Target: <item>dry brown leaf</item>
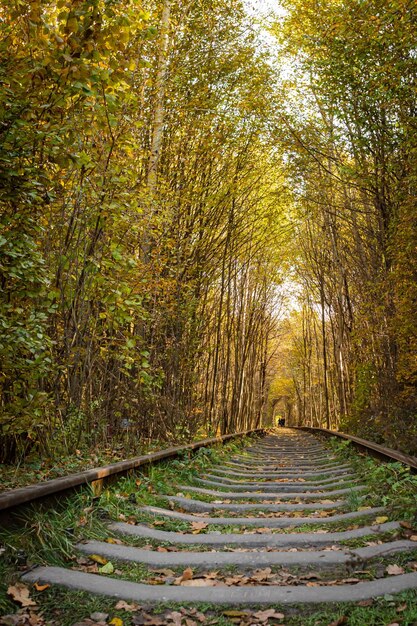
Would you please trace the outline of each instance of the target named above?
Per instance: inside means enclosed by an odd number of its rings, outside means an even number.
[[[267,567],[267,568],[255,570],[250,578],[259,582],[266,580],[271,577],[271,575],[272,571],[270,567]]]
[[[174,584],[179,585],[183,584],[184,582],[192,579],[193,575],[193,570],[190,568],[186,568],[183,572],[181,576],[176,578],[174,581]]]
[[[166,568],[162,568],[164,569],[159,569],[153,570],[155,574],[157,574],[168,577],[175,576],[175,572],[173,570]]]
[[[155,577],[147,579],[147,583],[150,585],[164,585],[166,581],[165,582],[165,578],[161,577]]]
[[[42,626],[45,624],[45,620],[34,612],[30,611],[29,617],[27,618],[28,620],[28,626]]]
[[[192,579],[193,575],[193,570],[190,568],[186,568],[183,573],[182,576],[182,580],[188,580]]]
[[[273,609],[266,609],[268,610],[259,611],[255,613],[253,613],[253,617],[262,622],[266,622],[270,619],[280,619],[278,620],[284,619],[285,615],[282,613],[278,613]]]
[[[183,614],[177,611],[171,611],[173,612],[166,614],[166,619],[168,619],[172,621],[173,622],[173,626],[181,626],[182,622]],[[146,622],[151,626],[152,626],[152,622]]]
[[[198,579],[193,579],[185,580],[181,581],[180,586],[200,587],[215,586],[219,583],[211,579],[201,578],[196,578]]]
[[[412,530],[413,528],[412,524],[410,522],[406,521],[400,521],[399,523],[401,527],[407,529]]]
[[[207,528],[208,524],[205,522],[192,522],[191,525],[191,527],[193,534],[197,534],[201,532],[201,530]]]
[[[120,600],[115,606],[116,611],[117,610],[124,610],[130,612],[132,612],[137,610],[141,607],[136,603],[130,604],[123,600]]]
[[[37,590],[35,591],[40,591],[40,592],[45,590],[51,586],[48,584],[42,584],[36,583],[35,582],[34,587]]]
[[[417,535],[412,535],[409,537],[409,541],[410,540],[414,542],[417,542]]]
[[[231,577],[226,577],[224,581],[227,586],[238,585],[242,585],[246,584],[249,580],[250,579],[244,576],[229,576]]]
[[[348,584],[352,584],[356,583],[361,582],[359,578],[355,578],[351,577],[352,578],[347,578],[342,581],[343,583]]]
[[[32,606],[36,606],[36,602],[31,599],[29,589],[23,584],[18,582],[14,585],[8,587],[7,594],[11,596],[14,601],[18,602],[21,606],[25,607]]]
[[[405,571],[403,567],[393,564],[392,565],[388,565],[385,570],[386,573],[390,575],[399,575],[404,574]]]

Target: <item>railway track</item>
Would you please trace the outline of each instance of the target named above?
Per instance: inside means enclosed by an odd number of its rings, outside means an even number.
[[[349,464],[340,462],[313,434],[284,428],[279,434],[269,434],[230,459],[187,484],[176,484],[175,495],[162,495],[161,506],[146,506],[138,502],[133,523],[111,519],[107,526],[116,539],[111,542],[84,540],[77,545],[78,551],[87,558],[94,555],[126,567],[140,564],[153,572],[152,583],[127,580],[117,573],[102,575],[67,568],[40,566],[23,575],[24,582],[57,585],[141,603],[178,602],[182,604],[209,603],[215,605],[240,606],[330,603],[360,601],[417,588],[417,572],[406,568],[391,569],[386,565],[393,556],[403,556],[417,547],[415,542],[401,537],[401,522],[391,520],[383,506],[368,506],[368,487],[362,484]],[[181,530],[171,529],[176,523]],[[168,523],[170,530],[162,529]]]

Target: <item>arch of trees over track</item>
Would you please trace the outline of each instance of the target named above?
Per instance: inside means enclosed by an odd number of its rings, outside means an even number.
[[[318,0],[284,0],[273,16],[239,0],[0,0],[0,463],[15,464],[25,459],[63,457],[101,446],[133,451],[142,446],[172,443],[271,426],[279,414],[291,425],[337,429],[417,454],[417,284],[416,5],[410,0]]]

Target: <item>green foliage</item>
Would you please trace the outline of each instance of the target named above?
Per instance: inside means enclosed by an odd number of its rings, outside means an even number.
[[[416,451],[414,425],[416,396],[415,375],[416,320],[415,277],[417,267],[415,206],[416,154],[414,137],[416,59],[415,48],[416,9],[401,0],[344,0],[328,3],[305,0],[284,0],[285,16],[272,29],[277,35],[288,78],[282,85],[288,96],[281,114],[289,131],[285,138],[288,156],[288,172],[294,191],[298,246],[295,279],[299,282],[302,304],[309,313],[301,318],[299,358],[294,371],[296,410],[305,424],[318,425],[325,414],[336,427],[340,424],[357,433],[396,445],[408,452]]]
[[[371,499],[376,506],[387,506],[398,519],[404,519],[415,520],[417,476],[411,472],[410,467],[398,462],[391,462],[383,463],[363,454],[359,454],[348,441],[331,440],[331,448],[343,458],[349,460],[365,482],[370,487]]]
[[[245,429],[262,418],[266,382],[262,368],[273,315],[274,283],[278,280],[275,228],[281,221],[282,209],[271,197],[272,172],[280,169],[276,148],[267,142],[267,112],[272,106],[271,70],[249,29],[243,6],[198,0],[185,15],[180,3],[173,3],[168,32],[169,56],[160,55],[162,2],[152,0],[145,9],[139,1],[79,0],[37,0],[28,4],[14,0],[2,3],[0,31],[1,124],[0,143],[0,237],[2,294],[0,304],[0,409],[5,461],[16,460],[16,443],[40,446],[44,450],[68,453],[82,440],[124,439],[128,428],[144,441],[159,439],[189,440],[199,432]],[[156,177],[152,184],[149,149],[159,127],[160,137]],[[217,357],[206,364],[202,356],[218,349]],[[247,302],[251,312],[244,325],[242,311]],[[247,294],[247,298],[231,298],[232,291]],[[232,351],[232,341],[244,349]],[[260,336],[261,349],[252,340]],[[239,381],[238,370],[246,375]]]

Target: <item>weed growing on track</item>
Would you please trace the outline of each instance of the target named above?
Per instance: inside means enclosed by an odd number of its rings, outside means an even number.
[[[198,453],[186,454],[180,459],[152,466],[146,471],[133,473],[107,489],[98,498],[88,487],[62,501],[54,512],[40,507],[27,508],[14,529],[3,531],[0,540],[5,548],[4,560],[0,567],[0,614],[16,612],[16,605],[6,597],[7,585],[17,579],[20,563],[24,562],[71,566],[76,558],[75,544],[81,539],[86,538],[103,540],[113,536],[106,526],[109,519],[138,518],[138,505],[167,505],[163,496],[178,492],[177,483],[194,484],[196,478],[219,465],[226,457],[240,449],[247,440],[238,444],[227,444],[222,448],[201,449]],[[284,614],[286,626],[325,626],[345,615],[348,626],[383,626],[398,622],[405,626],[417,621],[417,593],[411,593],[389,596],[376,601],[371,606],[339,605],[330,609],[324,606],[307,607],[274,607]],[[412,520],[416,509],[416,492],[417,480],[399,464],[383,466],[342,446],[337,453],[347,459],[362,474],[372,496],[367,498],[366,504],[387,504],[397,517]],[[71,626],[96,611],[109,613],[110,617],[121,617],[124,626],[133,624],[132,615],[115,609],[116,600],[68,590],[52,588],[39,593],[31,590],[31,595],[38,603],[46,618],[52,620],[54,626]],[[216,626],[231,626],[232,622],[218,606],[203,605],[195,607],[205,612]],[[148,521],[166,520],[161,529],[190,530],[188,523],[153,516],[141,519]],[[166,546],[170,544],[124,536],[122,541],[129,545],[143,545]],[[381,560],[382,564],[392,563],[405,565],[415,554],[400,554]],[[346,496],[349,508],[354,509],[360,506],[363,495],[352,492]],[[140,565],[130,575],[138,579],[150,575]],[[178,609],[180,605],[170,604],[147,610],[154,615],[166,608]],[[376,536],[352,540],[363,545]],[[317,530],[318,525],[313,527],[304,526],[296,530]],[[183,549],[202,551],[202,547],[188,546]],[[376,538],[391,538],[397,535],[390,533]],[[120,564],[122,572],[132,567]],[[338,530],[345,529],[345,524],[338,523]],[[330,528],[324,517],[323,527]],[[205,500],[204,496],[198,495],[198,499]],[[225,486],[232,491],[233,485]],[[288,528],[278,532],[288,532]]]
[[[107,527],[109,519],[115,520],[137,513],[137,503],[159,505],[164,504],[166,500],[157,493],[172,493],[176,482],[180,480],[186,481],[191,480],[205,470],[221,463],[224,459],[254,441],[254,437],[246,437],[236,442],[229,442],[208,448],[202,448],[196,452],[186,452],[180,458],[150,466],[142,471],[132,472],[129,476],[122,478],[107,489],[98,497],[89,486],[83,487],[74,494],[61,498],[54,503],[28,505],[20,508],[13,518],[12,524],[0,529],[0,615],[15,611],[17,607],[7,595],[7,587],[18,580],[20,573],[33,564],[45,564],[68,567],[72,565],[76,559],[75,545],[82,539],[92,539],[103,540],[115,536]],[[132,538],[126,538],[126,543],[133,545],[144,545],[150,541],[136,541]],[[43,594],[38,597],[41,605],[45,596]],[[73,623],[77,620],[71,616],[68,623]],[[63,591],[63,597],[71,592]]]
[[[316,605],[309,608],[305,606],[273,606],[277,611],[286,614],[283,622],[287,626],[327,626],[338,619],[346,618],[343,623],[349,626],[384,626],[394,623],[399,623],[403,626],[411,626],[417,621],[417,592],[406,592],[395,597],[389,596],[374,601],[371,606],[359,606],[355,604],[339,604],[330,608],[325,605]],[[123,620],[123,626],[132,626],[135,613],[130,614],[124,611],[114,609],[117,601],[108,597],[94,596],[88,593],[55,588],[39,593],[33,592],[33,598],[41,604],[46,620],[53,620],[54,626],[72,626],[76,622],[86,618],[95,611],[109,613],[109,620],[118,617]],[[206,603],[194,604],[197,610],[205,614],[208,624],[214,624],[218,626],[236,626],[236,621],[223,614],[231,607],[217,607]],[[144,607],[147,612],[156,616],[161,614],[168,609],[173,610],[179,610],[182,605],[175,603],[165,603],[152,607]]]
[[[384,463],[358,451],[350,441],[332,440],[328,443],[331,448],[340,458],[349,462],[365,484],[369,487],[369,495],[366,503],[371,506],[386,506],[391,512],[393,519],[404,519],[412,521],[417,521],[417,475],[411,473],[411,468],[398,462],[388,462]]]

